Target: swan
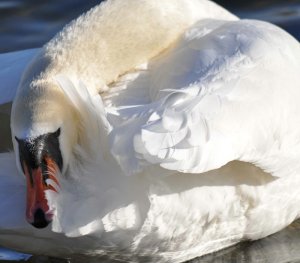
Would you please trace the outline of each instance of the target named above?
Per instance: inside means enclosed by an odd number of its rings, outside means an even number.
[[[255,240],[277,232],[300,216],[299,155],[300,151],[299,100],[300,47],[298,41],[281,29],[266,22],[251,20],[241,20],[221,7],[208,0],[109,0],[92,9],[68,25],[42,48],[0,55],[1,97],[0,113],[10,116],[11,134],[14,152],[3,152],[0,156],[0,245],[28,253],[68,257],[80,254],[134,262],[182,262],[232,245],[244,240]]]

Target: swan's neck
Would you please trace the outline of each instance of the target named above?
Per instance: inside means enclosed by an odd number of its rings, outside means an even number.
[[[234,19],[235,17],[220,7],[206,0],[166,0],[160,1],[116,0],[106,2],[96,7],[70,24],[44,47],[44,56],[50,62],[42,78],[50,78],[58,74],[67,74],[70,79],[83,81],[88,88],[100,92],[105,90],[106,85],[116,80],[118,76],[133,69],[161,52],[178,39],[185,29],[200,19],[215,17],[219,19]]]
[[[64,95],[56,81],[57,76],[63,76],[71,80],[74,84],[81,82],[93,94],[105,91],[108,84],[116,80],[118,76],[133,69],[137,66],[148,61],[168,47],[178,39],[185,29],[200,19],[213,18],[232,20],[237,18],[217,5],[207,0],[164,0],[160,1],[154,0],[147,1],[143,0],[110,0],[98,6],[68,25],[42,49],[40,53],[27,68],[23,75],[14,104],[19,105],[20,110],[15,110],[13,116],[21,116],[18,120],[23,118],[24,114],[31,115],[25,119],[30,119],[34,122],[52,122],[55,118],[49,113],[54,113],[55,108],[64,108]],[[23,108],[31,108],[23,113]],[[62,117],[66,114],[62,110]]]

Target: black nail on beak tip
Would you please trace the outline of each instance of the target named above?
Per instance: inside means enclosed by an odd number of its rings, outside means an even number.
[[[31,223],[34,227],[39,228],[43,228],[47,227],[50,222],[46,219],[44,211],[41,209],[37,209],[35,212],[34,217],[34,221],[35,222]]]

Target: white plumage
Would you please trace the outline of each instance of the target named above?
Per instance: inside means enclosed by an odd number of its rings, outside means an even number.
[[[14,97],[16,85],[24,66],[34,54],[38,54],[23,75],[14,103],[12,117],[12,130],[14,136],[34,138],[45,132],[52,132],[62,126],[60,144],[64,160],[67,164],[59,178],[60,188],[58,194],[50,190],[45,193],[50,207],[55,212],[52,223],[46,230],[36,230],[26,223],[24,217],[25,183],[14,164],[15,158],[12,153],[2,153],[0,157],[0,245],[32,253],[67,256],[74,254],[87,254],[131,261],[168,262],[181,262],[229,246],[246,239],[262,238],[283,228],[300,216],[300,182],[299,178],[300,134],[299,116],[300,110],[300,44],[284,31],[268,23],[251,20],[241,20],[209,1],[199,0],[146,1],[131,0],[127,2],[112,0],[79,18],[42,49],[0,55],[0,77],[8,83],[1,86],[1,103],[7,103]],[[140,14],[138,18],[129,14],[135,5]],[[158,21],[165,25],[160,28],[154,24]],[[18,164],[18,146],[14,142]],[[48,181],[54,187],[59,188],[54,181]]]

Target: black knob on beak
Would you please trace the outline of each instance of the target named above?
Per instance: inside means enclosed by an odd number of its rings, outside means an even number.
[[[31,223],[34,227],[39,228],[43,228],[47,227],[50,222],[50,221],[47,220],[45,214],[43,210],[39,208],[39,209],[36,210],[34,214],[34,221]]]

